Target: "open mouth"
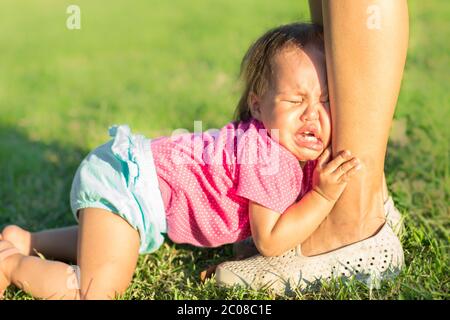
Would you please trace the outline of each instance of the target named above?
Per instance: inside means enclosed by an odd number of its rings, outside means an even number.
[[[316,126],[312,125],[308,125],[300,129],[295,136],[297,143],[300,147],[302,147],[319,151],[323,148],[323,143],[319,136],[318,128]]]
[[[307,141],[318,141],[319,139],[317,138],[313,132],[309,132],[308,131],[304,132],[300,134],[306,142]]]

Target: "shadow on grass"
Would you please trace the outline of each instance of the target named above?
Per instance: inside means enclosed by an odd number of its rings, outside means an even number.
[[[73,177],[80,162],[88,151],[70,146],[64,146],[57,143],[45,143],[32,140],[23,132],[13,127],[0,127],[0,231],[5,225],[13,223],[32,231],[37,231],[43,229],[59,227],[76,224],[70,210],[69,194]]]

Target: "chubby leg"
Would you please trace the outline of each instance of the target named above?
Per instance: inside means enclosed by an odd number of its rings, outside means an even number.
[[[118,294],[123,294],[131,281],[137,262],[139,246],[139,237],[138,232],[119,216],[102,209],[87,208],[80,211],[80,224],[78,240],[78,262],[81,277],[78,289],[74,280],[75,273],[72,267],[62,262],[43,260],[39,258],[20,254],[15,254],[3,261],[0,265],[0,278],[6,279],[36,298],[49,299],[112,299]],[[0,245],[7,246],[9,242],[0,240]]]
[[[373,236],[384,222],[382,188],[384,161],[389,131],[399,91],[406,55],[408,39],[408,12],[406,0],[344,0],[336,1],[322,0],[322,6],[328,79],[332,119],[332,146],[334,155],[344,149],[348,149],[362,161],[363,169],[353,178],[329,215],[314,233],[302,245],[302,251],[307,255],[319,254]],[[311,1],[311,9],[316,10],[320,7],[318,2]],[[313,19],[320,19],[320,14],[313,14]]]
[[[1,234],[4,240],[11,242],[24,255],[36,255],[36,252],[43,254],[47,259],[68,262],[76,264],[77,258],[77,249],[78,225],[54,229],[45,230],[33,233],[23,229],[15,225],[9,225],[3,229]]]
[[[81,272],[81,294],[84,299],[110,299],[114,298],[116,294],[123,294],[128,287],[132,279],[136,266],[139,254],[140,240],[138,231],[134,229],[122,218],[117,215],[105,210],[87,208],[80,212],[80,227],[78,239],[78,262]]]
[[[10,256],[3,256],[3,260],[0,263],[0,292],[4,291],[9,284],[12,283],[19,288],[36,298],[47,299],[80,299],[79,290],[77,284],[77,276],[74,268],[62,262],[43,260],[37,257],[25,256],[18,252],[15,253]],[[0,251],[7,253],[15,247],[8,241],[0,241]]]

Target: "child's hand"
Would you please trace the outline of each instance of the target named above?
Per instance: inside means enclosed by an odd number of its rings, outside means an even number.
[[[333,160],[329,161],[331,153],[331,149],[329,146],[319,158],[318,162],[313,174],[313,190],[320,194],[326,199],[330,201],[337,201],[344,190],[349,180],[361,166],[359,159],[352,157],[350,151],[346,150],[339,153]]]

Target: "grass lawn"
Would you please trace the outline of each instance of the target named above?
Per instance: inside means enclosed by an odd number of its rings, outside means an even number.
[[[265,30],[276,25],[310,18],[306,1],[232,0],[111,1],[65,0],[25,1],[2,0],[0,15],[0,168],[0,229],[11,222],[33,231],[75,224],[69,208],[69,194],[72,178],[79,163],[91,149],[108,140],[107,127],[115,123],[128,123],[134,131],[153,137],[170,134],[176,128],[193,129],[194,120],[203,120],[203,129],[221,127],[230,120],[239,95],[237,80],[240,60],[250,43]],[[449,132],[450,106],[449,73],[450,1],[410,1],[410,45],[404,77],[388,148],[386,171],[389,188],[398,207],[405,217],[406,229],[401,239],[405,250],[406,267],[396,280],[383,282],[379,290],[370,290],[356,282],[339,286],[331,284],[314,293],[299,294],[291,299],[449,299],[450,293],[448,248],[449,232]],[[140,257],[133,281],[123,299],[276,299],[267,292],[217,288],[214,282],[199,283],[199,271],[209,265],[231,258],[231,245],[213,249],[204,249],[167,242],[156,253]],[[66,29],[66,6],[76,3],[81,7],[81,30]],[[27,294],[11,287],[6,294],[7,299],[31,299]]]

